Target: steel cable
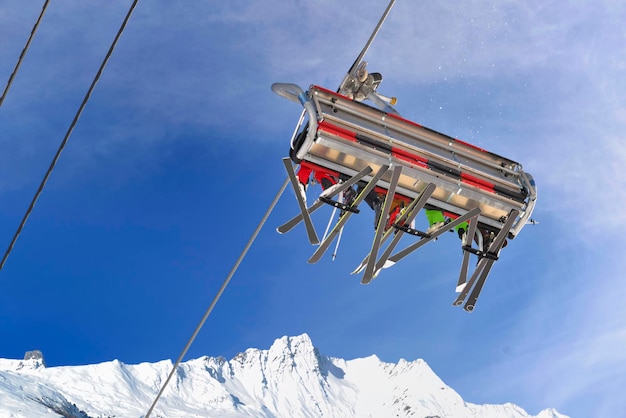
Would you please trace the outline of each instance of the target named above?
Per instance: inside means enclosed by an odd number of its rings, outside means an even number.
[[[33,28],[25,46],[22,51],[19,57],[16,65],[8,80],[7,84],[0,98],[0,105],[1,107],[9,90],[12,84],[14,78],[33,39],[42,18],[48,6],[49,0],[46,0],[44,4],[40,14]]]
[[[3,268],[36,203],[56,165],[57,162],[68,141],[71,134],[96,85],[126,26],[139,0],[134,0],[105,57],[83,100],[50,165],[19,226],[0,263],[0,271]]]
[[[144,418],[148,418],[153,411],[156,405],[184,357],[217,303],[247,253],[281,196],[289,182],[289,178],[287,178],[282,185],[279,191],[271,203],[266,212],[241,253],[209,306],[179,356],[173,366],[166,380],[151,405]]]

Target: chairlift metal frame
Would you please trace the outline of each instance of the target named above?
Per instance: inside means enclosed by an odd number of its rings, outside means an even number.
[[[304,219],[311,244],[319,245],[309,260],[311,264],[318,261],[369,191],[375,189],[389,195],[402,197],[412,204],[414,210],[405,217],[414,219],[418,211],[427,208],[440,210],[453,220],[431,234],[409,228],[399,219],[390,231],[377,231],[371,250],[358,272],[364,271],[362,283],[369,283],[383,269],[391,266],[460,223],[469,220],[471,228],[468,234],[471,238],[477,228],[491,231],[495,237],[489,246],[474,248],[470,239],[462,245],[464,254],[456,290],[461,293],[454,304],[459,305],[467,298],[465,310],[472,311],[484,283],[506,239],[514,239],[529,221],[537,198],[533,177],[522,169],[521,164],[400,117],[313,84],[306,93],[295,84],[276,83],[271,88],[279,95],[302,104],[304,110],[294,130],[291,142],[296,161],[317,171],[324,171],[342,179],[340,187],[323,200],[317,199],[308,209],[300,196],[295,172],[290,157],[283,160],[300,207],[300,214],[277,229],[284,234]],[[327,201],[358,182],[366,183],[366,189],[352,205],[353,211],[346,211],[330,234],[320,244],[309,215],[327,203],[347,210],[344,203]],[[399,252],[392,253],[403,233],[416,236],[418,240]],[[476,270],[467,278],[470,255],[479,256]],[[392,234],[394,238],[378,258],[378,250]],[[299,134],[303,141],[297,144]]]
[[[284,234],[304,220],[310,244],[319,246],[308,261],[312,263],[319,261],[351,216],[359,212],[358,206],[372,190],[383,193],[386,197],[370,251],[353,273],[363,273],[361,283],[367,284],[382,271],[463,222],[470,222],[466,237],[462,242],[463,258],[456,289],[459,295],[452,305],[464,305],[465,310],[472,311],[488,275],[508,239],[514,239],[531,219],[537,197],[535,181],[517,162],[441,133],[404,118],[394,109],[395,99],[384,96],[376,91],[382,80],[382,75],[368,72],[363,58],[395,2],[390,1],[375,29],[336,92],[312,84],[306,92],[296,84],[274,83],[271,89],[279,95],[302,105],[303,109],[292,135],[290,158],[282,159],[301,212],[276,230]],[[326,196],[320,197],[309,208],[301,195],[293,163],[339,178],[339,186]],[[328,203],[342,211],[339,221],[321,243],[309,215]],[[442,211],[450,221],[434,231],[420,231],[409,226],[422,209],[434,209]],[[387,212],[394,197],[404,199],[408,205],[389,230],[385,230]],[[358,197],[350,205],[332,199],[356,184],[360,184]],[[402,250],[394,252],[403,235],[416,236],[417,240]],[[477,266],[468,279],[470,255],[478,256]],[[494,237],[488,242],[482,242],[481,230]],[[478,237],[478,247],[473,246],[473,236]],[[372,102],[375,106],[367,105],[364,100]]]

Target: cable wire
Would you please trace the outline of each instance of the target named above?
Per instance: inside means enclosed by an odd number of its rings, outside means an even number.
[[[199,323],[180,354],[166,380],[151,405],[144,418],[149,418],[149,417],[177,369],[195,339],[229,283],[265,223],[281,196],[289,182],[289,178],[287,178],[282,185],[279,191],[271,203],[266,212],[241,253],[209,306],[201,319]]]
[[[0,263],[0,271],[3,268],[16,242],[28,219],[51,174],[54,169],[59,158],[67,143],[72,132],[96,85],[126,26],[139,0],[134,0],[105,57],[83,100],[50,165],[22,220]]]
[[[48,6],[49,0],[46,0],[41,11],[39,16],[33,28],[25,46],[22,51],[19,57],[16,65],[8,80],[7,84],[0,98],[0,105],[1,107],[9,90],[12,84],[14,78],[30,45],[33,38],[37,30],[41,20]]]

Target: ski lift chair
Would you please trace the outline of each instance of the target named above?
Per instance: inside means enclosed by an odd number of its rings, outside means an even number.
[[[381,110],[350,98],[353,94],[344,95],[312,84],[306,93],[296,84],[275,83],[272,88],[275,93],[292,101],[301,103],[304,109],[292,137],[292,160],[301,165],[326,172],[343,179],[342,187],[335,191],[334,195],[359,182],[368,186],[367,192],[377,188],[410,201],[415,212],[425,208],[441,210],[452,220],[437,231],[428,233],[407,227],[408,214],[394,225],[395,234],[410,233],[420,239],[404,250],[394,254],[388,249],[377,259],[379,247],[387,237],[377,233],[372,250],[364,262],[368,264],[362,283],[368,283],[383,268],[390,266],[423,245],[462,222],[469,220],[468,236],[473,237],[479,228],[493,238],[473,248],[471,237],[463,242],[464,255],[456,291],[461,292],[454,304],[460,306],[470,294],[464,308],[468,311],[473,310],[482,286],[506,239],[514,239],[530,220],[537,196],[534,178],[524,171],[519,163],[402,118],[391,105],[396,101],[375,93],[379,80],[372,89],[361,96],[371,99]],[[318,201],[308,209],[300,202],[302,213],[280,228],[278,232],[285,232],[302,220],[310,226],[309,214],[323,204]],[[479,259],[476,269],[468,281],[467,277],[470,254],[478,255]],[[330,243],[322,242],[309,262],[317,262]],[[326,199],[326,203],[330,203],[345,210],[357,212],[356,206],[364,199],[359,200],[351,207]],[[287,157],[284,162],[293,185],[297,186],[291,161]],[[307,227],[310,241],[315,245],[317,238],[314,232]],[[335,238],[330,234],[324,241]]]

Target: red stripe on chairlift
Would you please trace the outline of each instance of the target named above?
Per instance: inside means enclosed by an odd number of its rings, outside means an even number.
[[[491,193],[495,193],[495,190],[493,189],[488,188],[483,185],[479,183],[473,182],[465,179],[461,179],[462,182],[469,185],[479,188],[479,189],[487,191]]]
[[[329,94],[341,96],[341,95],[334,91],[332,91],[326,88],[322,87],[318,85],[313,85],[312,88],[313,89],[319,90],[323,92],[329,93]]]
[[[356,133],[346,129],[331,124],[325,121],[321,121],[318,126],[318,131],[322,130],[321,131],[332,134],[353,142],[357,141],[356,137]]]
[[[316,172],[327,174],[333,177],[339,178],[340,174],[340,173],[336,171],[327,168],[307,161],[303,161],[299,164],[303,167],[308,168]]]
[[[424,126],[417,123],[410,120],[404,118],[398,115],[391,113],[387,113],[386,115],[387,117],[391,117],[405,123],[421,128]]]
[[[415,154],[410,153],[406,151],[396,148],[392,148],[392,155],[397,158],[417,165],[424,168],[428,168],[428,159]]]
[[[455,138],[449,137],[450,139],[463,145],[481,152],[487,153],[491,155],[496,155],[489,151],[477,146],[462,140]],[[393,118],[400,121],[420,128],[426,128],[420,124],[402,117],[393,113],[387,113],[386,116]],[[343,98],[347,100],[352,100],[352,99],[333,91],[327,89],[320,86],[315,85],[311,88],[339,97]],[[446,137],[447,135],[437,132],[435,132]]]
[[[325,121],[321,121],[318,126],[318,130],[337,136],[352,142],[357,142],[356,133],[329,123]],[[418,155],[407,152],[398,148],[392,148],[392,155],[399,159],[419,166],[423,168],[429,168],[427,159]],[[466,173],[461,173],[461,181],[466,184],[482,189],[491,193],[495,193],[494,189],[495,185],[491,183]],[[337,176],[338,172],[332,172],[317,165],[317,169],[313,168],[314,170],[328,173],[331,175]],[[304,163],[306,164],[315,165],[311,163]]]
[[[461,216],[460,215],[447,211],[442,211],[443,215],[451,219],[456,219]]]
[[[412,199],[396,191],[396,193],[394,193],[394,199],[399,199],[405,202],[406,203],[410,203]],[[389,190],[379,186],[375,186],[374,188],[374,192],[379,194],[386,195],[388,191]]]
[[[488,180],[481,179],[470,174],[466,173],[461,173],[461,178],[466,180],[480,184],[488,188],[493,189],[495,188],[495,184],[492,183],[487,181]]]
[[[330,90],[320,86],[314,85],[313,84],[312,89],[320,90],[319,91],[339,97],[347,100],[352,101],[353,100],[346,96]]]
[[[452,140],[470,148],[474,149],[481,152],[492,154],[488,151],[472,144],[465,141],[450,137],[442,133],[434,131],[436,133],[443,136],[447,137]],[[394,114],[387,114],[387,116],[394,118],[398,120],[420,128],[426,128],[424,126]]]
[[[340,173],[336,171],[327,168],[308,161],[302,161],[299,166],[310,169],[315,172],[325,174],[336,178],[340,178]],[[394,195],[394,198],[398,198],[410,203],[411,199],[410,198],[396,192]],[[383,195],[386,195],[388,190],[379,186],[375,186],[374,191]]]
[[[481,152],[492,154],[490,152],[477,146],[459,139],[454,138],[455,141],[469,147]]]
[[[461,180],[462,182],[479,188],[483,190],[488,191],[491,193],[495,193],[495,185],[491,183],[471,175],[466,173],[461,173]]]

